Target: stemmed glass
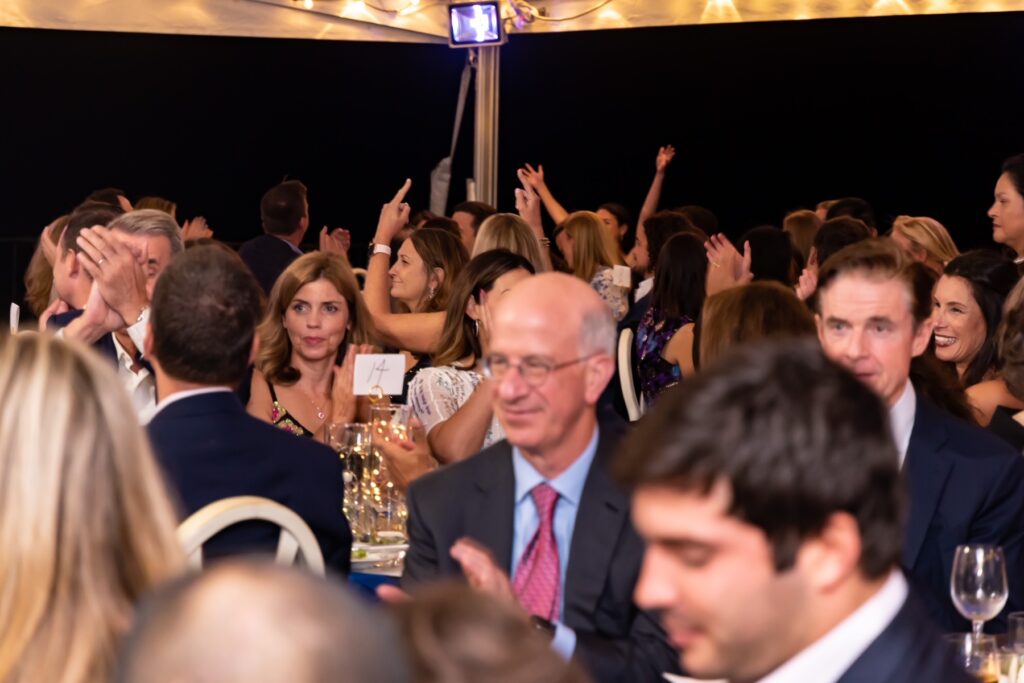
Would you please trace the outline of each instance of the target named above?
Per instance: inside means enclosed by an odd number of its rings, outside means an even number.
[[[373,530],[368,514],[365,497],[370,464],[372,458],[371,435],[370,425],[358,423],[331,424],[328,432],[331,445],[339,454],[343,462],[344,490],[344,513],[357,540],[368,541]]]
[[[401,441],[409,439],[409,422],[411,411],[409,406],[403,405],[389,405],[371,407],[371,437],[375,446],[374,469],[372,473],[375,483],[375,487],[373,499],[377,515],[376,532],[388,532],[387,536],[400,538],[405,536],[405,521],[407,514],[404,498],[388,474],[386,462],[379,448],[381,442]]]
[[[984,545],[958,545],[955,551],[951,580],[951,597],[959,613],[972,622],[972,633],[975,640],[980,639],[984,622],[997,616],[1006,604],[1008,597],[1008,590],[1005,557],[1000,547]]]

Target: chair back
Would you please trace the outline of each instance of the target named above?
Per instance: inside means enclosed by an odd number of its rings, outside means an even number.
[[[636,421],[642,416],[642,405],[634,386],[632,371],[632,361],[634,334],[632,329],[627,327],[620,332],[618,343],[618,364],[620,385],[629,420]]]
[[[201,570],[203,559],[202,550],[205,543],[219,532],[238,523],[252,520],[269,522],[279,526],[280,532],[275,560],[278,564],[293,565],[300,558],[313,574],[325,575],[324,561],[318,542],[307,524],[291,509],[272,500],[256,496],[236,496],[215,501],[198,510],[181,523],[177,530],[178,538],[184,549],[191,567]]]

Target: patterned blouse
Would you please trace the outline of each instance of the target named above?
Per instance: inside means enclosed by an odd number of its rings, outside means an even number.
[[[608,305],[616,321],[621,321],[628,311],[629,305],[628,289],[614,283],[613,278],[613,268],[605,267],[597,272],[591,280],[590,285]]]
[[[410,383],[408,391],[408,402],[414,414],[420,421],[428,433],[439,423],[448,419],[462,407],[481,381],[482,376],[474,370],[461,369],[454,366],[424,368],[419,371]],[[505,438],[503,430],[496,417],[492,417],[492,421],[484,440],[483,447],[485,448]]]
[[[641,388],[646,403],[649,407],[659,394],[667,388],[679,382],[681,378],[679,366],[666,360],[662,355],[673,336],[684,326],[693,322],[689,317],[671,318],[656,318],[653,308],[648,308],[637,329],[635,341],[635,348]]]
[[[281,404],[272,383],[267,382],[272,399],[271,420],[274,425],[297,436],[312,438],[315,436],[314,432],[308,429],[291,416],[288,412]]]

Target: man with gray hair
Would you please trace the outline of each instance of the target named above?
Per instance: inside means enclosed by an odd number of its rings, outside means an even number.
[[[116,683],[250,683],[287,681],[291,683],[405,683],[410,680],[398,633],[382,611],[372,609],[342,587],[297,569],[253,562],[226,561],[202,573],[191,574],[164,587],[144,601],[122,651]]]
[[[185,250],[178,225],[169,214],[158,210],[142,209],[122,214],[105,227],[97,226],[82,230],[76,241],[80,251],[79,260],[93,281],[84,312],[62,330],[63,336],[92,344],[106,335],[111,335],[116,352],[118,374],[125,386],[139,415],[144,418],[156,405],[155,381],[151,370],[142,358],[149,313],[149,304],[156,281],[175,255]]]
[[[657,621],[634,605],[631,595],[639,574],[643,545],[630,520],[630,499],[609,477],[606,468],[624,428],[622,423],[599,422],[595,405],[614,371],[615,323],[606,304],[585,282],[563,274],[548,273],[525,280],[503,297],[494,313],[490,347],[484,359],[484,374],[494,386],[494,409],[508,438],[472,457],[414,481],[408,495],[410,545],[405,564],[403,587],[461,572],[472,586],[520,605],[560,654],[578,659],[596,681],[659,682],[663,672],[676,670],[678,658]]]

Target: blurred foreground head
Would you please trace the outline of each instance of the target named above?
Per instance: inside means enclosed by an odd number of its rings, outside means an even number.
[[[140,609],[138,619],[125,645],[117,680],[121,683],[401,683],[408,681],[404,659],[396,634],[383,613],[374,611],[340,586],[297,569],[256,562],[225,562],[200,574],[191,575],[156,592]]]

